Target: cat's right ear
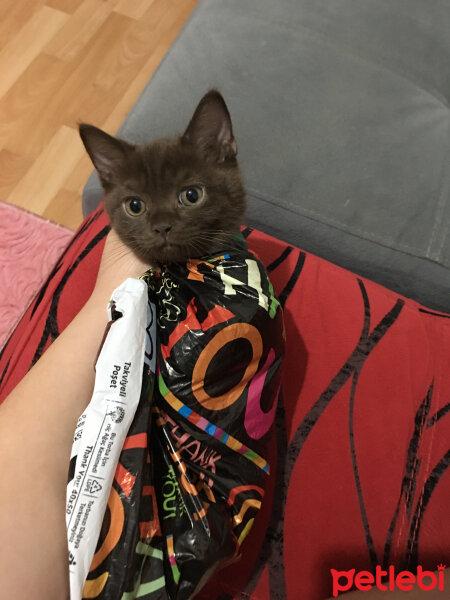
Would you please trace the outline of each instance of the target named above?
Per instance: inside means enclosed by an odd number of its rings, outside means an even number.
[[[114,179],[114,174],[120,166],[124,164],[127,154],[132,150],[132,146],[128,143],[111,136],[100,129],[91,125],[83,123],[79,125],[79,133],[87,152],[89,155],[103,185],[107,187],[113,183]]]
[[[206,159],[221,162],[235,159],[237,154],[237,149],[235,140],[233,135],[231,118],[224,100],[221,94],[216,90],[211,90],[202,98],[183,136],[184,139],[198,147]]]

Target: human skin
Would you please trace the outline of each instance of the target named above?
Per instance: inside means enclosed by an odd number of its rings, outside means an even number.
[[[9,395],[0,407],[0,596],[17,600],[60,600],[69,597],[68,558],[65,513],[67,475],[74,430],[78,418],[90,400],[94,384],[94,364],[107,322],[107,304],[113,290],[128,277],[138,277],[148,267],[136,258],[112,231],[107,237],[94,290],[84,307]]]

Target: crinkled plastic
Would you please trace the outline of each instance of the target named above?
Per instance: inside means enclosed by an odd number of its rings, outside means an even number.
[[[101,530],[84,587],[82,598],[117,599],[127,600],[133,598],[183,600],[193,597],[217,569],[237,559],[263,500],[269,469],[264,456],[266,442],[274,419],[280,383],[280,369],[284,348],[284,333],[281,309],[263,265],[247,248],[243,240],[231,244],[229,249],[186,264],[173,264],[159,272],[149,271],[144,277],[148,290],[146,341],[141,392],[134,418],[128,430],[114,475]],[[123,365],[119,365],[118,385],[126,390],[129,378],[122,379]],[[123,317],[113,310],[111,315],[120,321]]]

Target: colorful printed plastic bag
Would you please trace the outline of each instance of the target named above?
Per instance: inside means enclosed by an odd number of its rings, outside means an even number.
[[[174,264],[158,273],[151,271],[145,275],[149,301],[146,309],[145,342],[133,332],[141,351],[143,375],[135,416],[125,438],[108,497],[103,500],[106,509],[101,527],[99,522],[90,529],[98,545],[90,544],[90,550],[71,554],[72,564],[83,556],[90,564],[82,594],[82,598],[119,599],[137,598],[183,600],[193,597],[217,568],[237,559],[263,500],[269,467],[264,458],[264,450],[276,409],[284,344],[284,334],[281,310],[263,266],[242,242],[236,242],[230,249],[184,265]],[[132,360],[115,361],[111,355],[107,368],[110,380],[119,387],[111,389],[128,408],[131,379],[138,377]],[[106,351],[108,340],[121,320],[131,316],[113,296],[116,321],[112,325],[100,356]],[[118,403],[113,410],[104,408],[105,423],[121,417]],[[93,462],[102,465],[106,450],[89,452]],[[79,445],[74,455],[73,478],[84,453]],[[109,440],[99,435],[99,448],[108,448]],[[85,418],[81,426],[81,439],[86,428]],[[105,399],[111,392],[103,389]]]

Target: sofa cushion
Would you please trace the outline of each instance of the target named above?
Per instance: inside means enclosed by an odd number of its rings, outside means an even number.
[[[274,432],[267,455],[272,473],[260,513],[243,547],[243,560],[218,573],[214,581],[198,596],[202,600],[250,598],[257,600],[320,600],[332,594],[330,569],[374,571],[377,565],[415,571],[418,565],[433,571],[450,556],[450,521],[447,514],[450,489],[450,352],[450,315],[438,314],[317,257],[254,230],[245,229],[249,248],[263,260],[285,312],[286,348],[282,387]],[[0,403],[81,308],[93,289],[108,224],[104,212],[98,211],[89,217],[74,237],[49,278],[0,355]]]
[[[281,0],[275,3],[268,0],[228,1],[202,0],[118,132],[127,139],[140,142],[182,131],[201,95],[210,87],[218,86],[230,107],[249,199],[248,224],[319,255],[437,309],[450,310],[450,134],[448,66],[450,59],[450,5],[442,0],[431,4],[425,0],[368,0],[362,3],[357,0]],[[97,180],[91,178],[84,193],[85,214],[97,205],[101,196]]]

